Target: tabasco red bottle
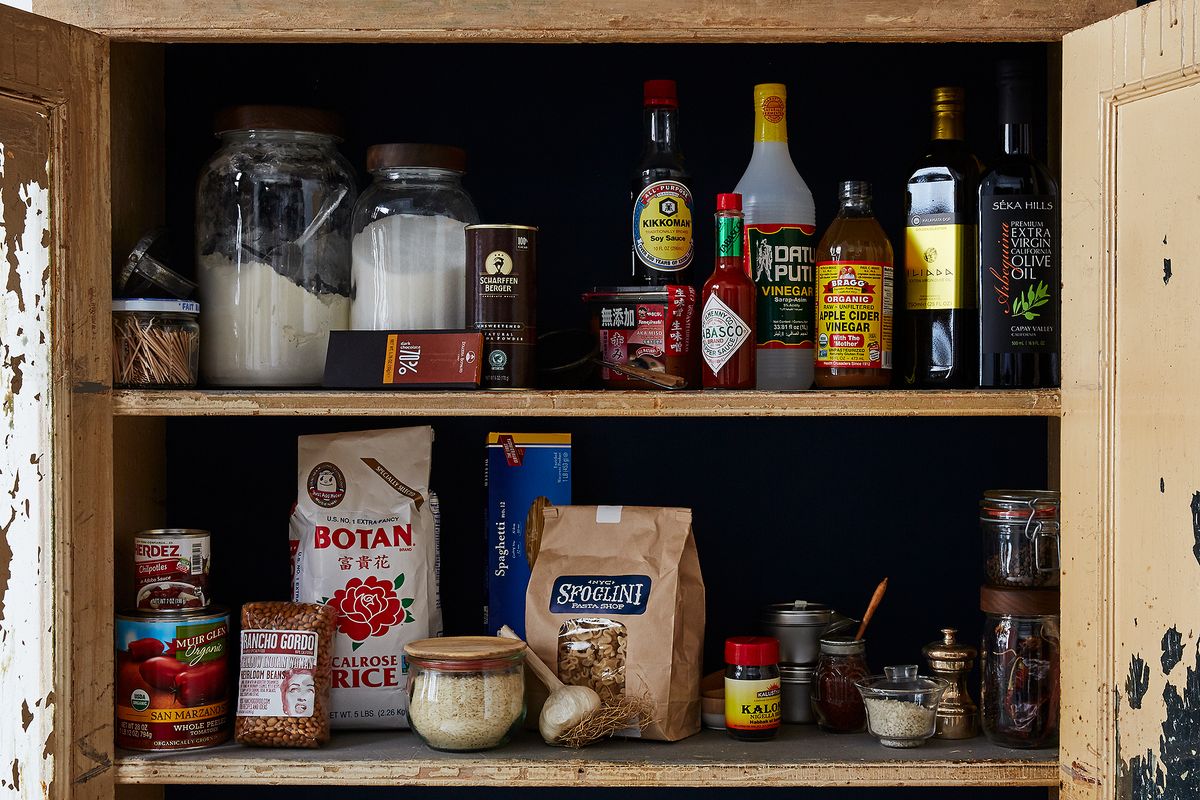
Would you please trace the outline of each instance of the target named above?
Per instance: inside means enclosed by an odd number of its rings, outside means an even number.
[[[703,286],[701,318],[702,382],[703,388],[734,389],[751,389],[755,387],[756,374],[754,329],[756,305],[755,283],[746,273],[743,261],[743,219],[741,194],[724,193],[717,196],[716,229],[716,265],[713,274]]]

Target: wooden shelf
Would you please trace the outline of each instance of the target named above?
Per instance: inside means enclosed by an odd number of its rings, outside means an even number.
[[[615,740],[577,751],[548,747],[532,734],[524,734],[507,747],[489,752],[457,755],[430,751],[409,732],[337,733],[327,747],[313,751],[246,748],[232,744],[201,751],[144,754],[118,751],[116,781],[127,784],[256,784],[260,785],[561,786],[749,787],[764,786],[1058,786],[1057,751],[1013,751],[991,745],[982,737],[962,742],[932,740],[920,748],[899,750],[882,747],[870,735],[827,735],[810,726],[785,726],[777,740],[759,743],[736,742],[723,733],[708,731],[674,744]]]
[[[90,0],[33,0],[33,11],[118,38],[148,41],[277,41],[556,42],[823,42],[845,40],[868,41],[1058,41],[1064,34],[1134,6],[1132,0],[1008,0],[986,3],[942,3],[931,0],[809,0],[803,3],[709,3],[702,0],[683,0],[665,7],[628,0],[546,0],[536,3],[490,3],[461,0],[433,3],[351,3],[346,0],[306,3],[268,0],[248,4],[231,0],[125,0],[119,3]]]
[[[782,393],[750,391],[719,392],[591,391],[436,392],[432,391],[389,392],[200,390],[188,391],[131,391],[114,391],[114,414],[121,416],[250,416],[273,415],[332,416],[448,416],[611,417],[880,416],[1061,416],[1060,390],[981,391],[817,391]]]

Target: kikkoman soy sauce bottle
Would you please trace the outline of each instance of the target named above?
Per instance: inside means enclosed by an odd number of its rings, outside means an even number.
[[[844,181],[839,188],[840,211],[819,244],[816,259],[817,315],[816,386],[826,388],[883,387],[890,385],[893,365],[893,252],[891,244],[872,212],[870,185],[863,181]]]
[[[644,148],[632,185],[632,269],[634,283],[660,285],[688,283],[688,269],[694,258],[693,229],[693,198],[678,141],[679,112],[675,80],[647,80],[644,85]]]

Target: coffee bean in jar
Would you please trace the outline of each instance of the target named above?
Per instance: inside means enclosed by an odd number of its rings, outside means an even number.
[[[536,227],[516,225],[480,224],[466,226],[467,250],[467,327],[484,335],[484,360],[481,383],[486,388],[497,389],[533,388],[535,377],[536,314]]]

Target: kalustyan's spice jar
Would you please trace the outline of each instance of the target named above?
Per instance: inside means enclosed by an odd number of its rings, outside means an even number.
[[[985,492],[980,504],[980,527],[983,536],[986,582],[994,586],[1020,588],[1059,586],[1060,558],[1059,492],[1046,490],[990,490]]]
[[[202,169],[197,186],[196,221],[197,273],[205,334],[201,355],[201,375],[207,383],[220,386],[310,386],[322,383],[329,331],[348,328],[350,317],[350,219],[357,192],[352,167],[338,151],[337,119],[318,110],[279,106],[237,106],[219,113],[215,124],[221,147]]]
[[[1025,749],[1054,747],[1058,745],[1060,688],[1060,646],[1059,599],[1057,590],[982,587],[980,605],[986,616],[981,648],[981,698],[983,731],[991,741],[1002,746]]]
[[[820,643],[820,649],[812,689],[812,701],[818,724],[824,730],[837,733],[856,733],[864,730],[866,719],[862,696],[855,682],[868,678],[870,674],[865,657],[866,640],[862,639],[857,640],[847,637],[823,637]]]
[[[443,145],[400,143],[372,145],[367,151],[367,168],[374,180],[358,199],[353,215],[351,327],[356,330],[415,330],[460,329],[465,328],[466,256],[465,226],[480,221],[475,205],[461,183],[466,170],[466,153],[460,148]]]
[[[526,645],[523,641],[491,636],[457,636],[417,640],[404,646],[408,671],[408,714],[410,725],[425,744],[436,750],[462,752],[486,750],[504,745],[520,727],[525,717],[524,668]]]
[[[775,738],[781,723],[781,688],[779,665],[779,641],[771,637],[748,636],[727,638],[725,645],[726,674],[725,679],[725,723],[728,734],[735,739],[749,741],[761,741]]]

